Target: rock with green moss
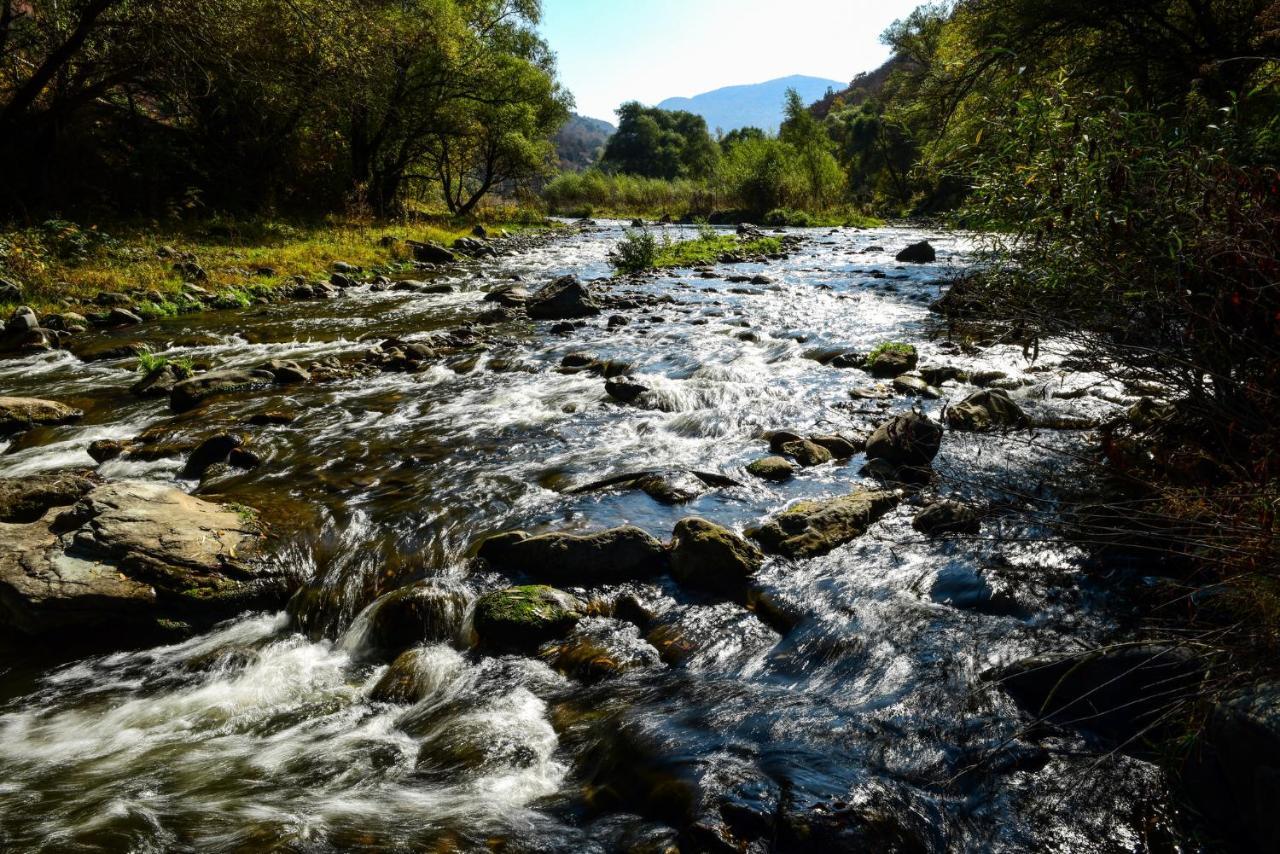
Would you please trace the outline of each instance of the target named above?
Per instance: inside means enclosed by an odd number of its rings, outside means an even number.
[[[674,528],[671,546],[671,574],[681,585],[718,591],[735,591],[741,589],[763,563],[764,555],[756,546],[724,527],[700,518],[693,517],[681,520]]]
[[[170,409],[175,412],[185,412],[198,406],[206,400],[217,395],[261,389],[271,386],[275,380],[274,375],[268,371],[262,370],[245,371],[241,370],[220,370],[203,373],[177,383],[173,387],[170,393]]]
[[[892,342],[887,342],[877,346],[865,358],[865,369],[878,378],[893,378],[914,370],[918,362],[918,355],[915,347],[909,344]]]
[[[487,648],[500,651],[531,652],[546,642],[562,638],[575,626],[585,613],[585,606],[580,600],[565,592],[546,585],[529,585],[505,588],[485,594],[477,601],[473,621],[474,628],[480,644]]]
[[[794,465],[784,457],[778,456],[769,456],[754,461],[746,467],[747,473],[762,479],[774,481],[785,481],[794,476]]]
[[[661,573],[666,569],[666,552],[662,543],[641,529],[631,526],[624,526],[586,535],[553,533],[531,536],[521,530],[489,537],[479,548],[478,555],[497,571],[563,584],[590,586],[648,577]]]
[[[899,503],[900,497],[897,492],[885,490],[859,490],[852,494],[824,501],[803,501],[770,518],[758,528],[748,531],[748,536],[760,544],[765,552],[792,558],[807,558],[825,554],[863,534],[871,525]]]
[[[0,396],[0,437],[7,436],[39,426],[54,426],[67,424],[77,420],[83,415],[82,411],[59,402],[36,398]]]

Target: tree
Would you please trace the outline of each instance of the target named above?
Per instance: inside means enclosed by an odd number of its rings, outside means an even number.
[[[636,102],[629,102],[618,109],[619,127],[606,145],[601,164],[606,170],[654,178],[707,178],[712,175],[719,157],[719,150],[709,135],[704,118],[685,111],[670,111],[646,107]]]

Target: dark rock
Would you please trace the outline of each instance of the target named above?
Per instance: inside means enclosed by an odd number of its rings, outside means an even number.
[[[35,330],[39,328],[39,320],[34,310],[26,306],[22,306],[14,311],[5,325],[5,334],[12,337]]]
[[[679,583],[690,587],[720,591],[739,591],[764,562],[764,556],[756,546],[724,527],[696,517],[680,520],[674,528],[670,554],[671,574]]]
[[[629,320],[625,316],[619,315],[611,315],[607,321],[607,328],[611,329],[626,326],[629,324]]]
[[[933,263],[936,259],[936,251],[926,240],[910,245],[904,249],[895,256],[897,261],[905,263]]]
[[[123,440],[107,439],[102,439],[91,442],[87,449],[88,455],[98,463],[103,463],[119,457],[131,449],[132,443]]]
[[[747,466],[746,470],[749,474],[766,480],[783,481],[793,478],[795,466],[782,456],[769,456],[754,461]]]
[[[530,317],[536,319],[562,320],[593,316],[600,313],[600,307],[595,301],[589,288],[579,281],[576,276],[568,275],[555,280],[541,289],[526,301],[526,310]]]
[[[760,543],[766,552],[793,558],[802,558],[823,555],[863,534],[869,526],[898,504],[900,495],[892,491],[859,490],[849,495],[823,501],[803,501],[770,518],[758,528],[748,531],[748,536]]]
[[[57,426],[71,423],[82,417],[82,411],[58,402],[36,398],[14,397],[0,397],[0,437],[4,437],[39,426]]]
[[[1184,788],[1197,808],[1241,851],[1280,851],[1280,821],[1275,808],[1280,801],[1280,683],[1266,682],[1230,692],[1213,704],[1206,726],[1191,748],[1181,775]]]
[[[477,554],[496,571],[527,576],[556,583],[588,586],[653,576],[665,570],[667,563],[666,550],[660,542],[639,528],[626,526],[584,535],[553,533],[531,536],[521,531],[501,534],[485,539]]]
[[[94,301],[97,306],[104,308],[130,308],[133,304],[133,299],[126,294],[111,292],[99,292],[96,296]]]
[[[204,440],[192,451],[180,475],[185,478],[196,479],[200,478],[211,465],[226,462],[231,452],[244,444],[244,438],[237,434],[219,433]]]
[[[562,335],[572,334],[577,327],[574,323],[564,321],[553,324],[549,330],[551,334]]]
[[[865,441],[860,439],[854,440],[833,434],[816,434],[809,437],[809,441],[826,449],[836,460],[846,460],[861,452],[865,447]]]
[[[244,470],[250,470],[258,467],[262,461],[259,455],[252,451],[241,447],[233,449],[229,454],[226,461],[227,465]]]
[[[453,263],[457,261],[457,255],[448,249],[435,243],[407,240],[406,243],[411,247],[415,261],[426,263]]]
[[[534,585],[507,588],[484,594],[477,600],[473,622],[481,646],[499,651],[532,652],[544,643],[564,637],[578,622],[585,613],[585,605],[569,594],[546,585]]]
[[[482,239],[488,239],[490,235],[485,227],[481,224],[476,224],[472,230],[472,236]]]
[[[866,357],[861,354],[853,352],[846,352],[835,356],[827,362],[833,367],[841,369],[861,369],[866,367]]]
[[[942,428],[920,413],[910,412],[896,417],[880,425],[867,442],[866,453],[868,459],[883,459],[896,466],[929,467],[941,446]]]
[[[524,306],[530,295],[524,287],[516,284],[503,284],[495,287],[488,292],[483,299],[487,302],[495,302],[504,307],[511,308],[519,308]]]
[[[268,410],[268,411],[257,413],[249,417],[248,423],[257,426],[288,425],[296,420],[296,416],[292,413],[276,410]]]
[[[28,523],[38,521],[51,507],[65,507],[76,503],[95,486],[95,482],[80,474],[72,473],[53,473],[10,478],[0,478],[0,523]]]
[[[591,683],[615,677],[633,669],[659,666],[661,662],[657,650],[642,639],[636,627],[619,620],[595,617],[589,617],[579,621],[566,639],[547,650],[542,656],[553,668],[567,676]]]
[[[930,385],[921,377],[910,374],[905,374],[894,377],[893,386],[896,391],[904,394],[931,399],[936,399],[942,396],[940,391]]]
[[[912,523],[915,530],[931,537],[950,533],[976,535],[980,529],[980,522],[977,512],[971,507],[960,502],[949,500],[941,500],[927,506],[916,515]]]
[[[809,467],[820,465],[833,460],[833,453],[826,448],[807,439],[797,439],[780,444],[780,451],[784,454],[793,458],[802,466]]]
[[[394,657],[407,648],[424,643],[450,642],[461,639],[466,614],[471,602],[471,595],[463,585],[434,580],[423,580],[385,594],[373,603],[366,618],[365,633],[358,643],[363,651],[381,657]]]
[[[289,384],[309,382],[311,378],[310,373],[295,361],[281,360],[270,360],[262,369],[271,373],[276,383],[283,384]]]
[[[959,403],[947,408],[945,415],[946,422],[953,430],[970,431],[984,431],[999,428],[1013,428],[1029,426],[1029,419],[1005,391],[997,389],[986,389],[972,394]]]
[[[949,366],[928,366],[920,368],[919,373],[921,378],[930,386],[939,386],[948,381],[958,379],[961,375],[961,371],[957,368]]]
[[[224,394],[265,388],[274,383],[275,377],[271,372],[259,370],[249,371],[230,369],[204,373],[179,382],[173,388],[170,395],[170,409],[175,412],[184,412],[194,408],[213,396]]]
[[[154,368],[130,386],[130,393],[140,398],[165,397],[170,395],[174,386],[186,378],[187,374],[171,363],[166,362]]]
[[[647,386],[637,382],[628,376],[606,379],[605,387],[606,393],[614,399],[624,403],[633,403],[643,394],[649,390]]]
[[[0,304],[12,304],[21,302],[23,298],[23,294],[21,289],[16,283],[4,279],[0,279]]]
[[[1121,742],[1139,738],[1148,730],[1159,725],[1161,717],[1175,705],[1196,696],[1205,673],[1205,662],[1191,647],[1150,644],[1115,645],[1080,653],[1051,654],[1031,657],[982,673],[983,680],[998,683],[1019,705],[1038,718],[1065,726],[1090,730]]]

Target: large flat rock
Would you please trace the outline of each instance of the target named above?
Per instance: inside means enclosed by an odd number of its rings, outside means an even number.
[[[58,402],[36,398],[14,397],[0,396],[0,436],[6,436],[38,426],[47,426],[67,424],[79,419],[83,413],[79,410]]]
[[[758,528],[748,531],[748,535],[759,543],[765,552],[791,558],[805,558],[823,555],[860,536],[876,521],[898,504],[900,497],[897,492],[886,490],[860,490],[851,494],[824,501],[801,501],[767,520]]]
[[[0,524],[0,627],[31,635],[57,634],[81,640],[93,635],[107,648],[165,628],[201,627],[252,607],[265,607],[280,600],[286,592],[284,579],[267,571],[259,560],[265,536],[251,516],[191,496],[165,485],[121,481],[95,486],[70,508],[52,507],[35,522]]]

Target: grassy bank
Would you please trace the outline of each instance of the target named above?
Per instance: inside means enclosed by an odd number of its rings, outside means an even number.
[[[654,269],[685,267],[716,263],[722,256],[731,255],[742,257],[769,256],[783,251],[783,242],[777,237],[744,237],[706,229],[696,239],[673,242],[665,233],[660,239],[649,230],[631,230],[618,245],[613,260],[615,268],[624,272],[637,272]]]
[[[188,308],[181,295],[182,283],[190,281],[223,296],[226,305],[247,304],[252,297],[291,281],[293,276],[327,278],[334,263],[343,262],[367,269],[390,271],[404,267],[411,259],[406,239],[450,246],[457,238],[471,234],[474,223],[439,219],[427,221],[350,221],[216,220],[179,224],[113,223],[97,226],[54,220],[35,226],[0,230],[0,277],[20,286],[23,303],[43,312],[67,305],[92,302],[100,292],[146,292],[150,298],[139,303],[140,314],[154,316],[177,313]],[[534,216],[516,216],[486,225],[491,233],[503,230],[511,233],[544,227]],[[187,263],[196,263],[206,278],[201,278]]]

